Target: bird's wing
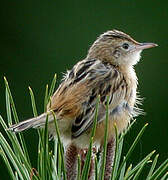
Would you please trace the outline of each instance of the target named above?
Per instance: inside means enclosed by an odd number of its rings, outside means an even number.
[[[109,100],[110,108],[112,109],[122,102],[125,97],[126,91],[126,84],[125,80],[123,76],[116,68],[111,65],[103,63],[99,60],[92,59],[94,60],[84,60],[75,65],[73,69],[66,74],[64,80],[55,93],[52,98],[50,106],[47,108],[54,110],[60,117],[69,119],[73,120],[72,127],[72,136],[77,137],[93,125],[97,99],[100,95],[100,102],[98,112],[98,117],[97,122],[99,123],[104,119],[107,100],[107,96],[109,96]]]

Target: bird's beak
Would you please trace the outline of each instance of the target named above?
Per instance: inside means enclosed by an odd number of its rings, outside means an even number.
[[[142,50],[155,47],[158,46],[157,44],[153,43],[140,43],[136,45],[136,50]]]

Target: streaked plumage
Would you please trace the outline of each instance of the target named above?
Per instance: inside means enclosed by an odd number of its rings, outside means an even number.
[[[140,60],[140,54],[143,49],[156,46],[156,44],[150,43],[139,43],[126,34],[116,30],[112,31],[108,31],[100,36],[89,49],[87,57],[83,60],[78,62],[71,70],[67,72],[62,82],[52,97],[50,102],[47,108],[49,116],[49,130],[50,134],[55,135],[55,129],[53,121],[53,116],[50,112],[50,110],[54,111],[56,115],[62,139],[65,144],[77,149],[87,148],[94,119],[97,97],[100,96],[100,103],[98,113],[98,117],[95,137],[93,138],[96,145],[101,146],[103,142],[104,129],[105,109],[107,101],[107,96],[109,96],[109,127],[108,141],[114,143],[114,122],[117,126],[118,132],[121,133],[128,125],[131,118],[141,113],[140,109],[136,106],[137,98],[137,78],[133,66]],[[45,126],[46,112],[40,116],[20,123],[12,126],[9,129],[15,132],[19,132],[32,127],[35,128]],[[104,174],[108,177],[104,179],[109,179],[109,175]],[[69,175],[68,179],[72,179],[71,175]]]

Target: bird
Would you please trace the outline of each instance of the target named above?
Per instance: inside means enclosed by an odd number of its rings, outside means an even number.
[[[131,119],[141,114],[142,110],[138,106],[139,101],[137,88],[138,82],[134,67],[139,61],[141,57],[141,52],[145,49],[156,47],[157,44],[148,42],[144,43],[137,42],[129,35],[121,31],[113,29],[105,32],[100,35],[90,47],[86,56],[87,57],[75,64],[72,69],[67,71],[60,84],[51,98],[51,100],[47,107],[47,111],[37,117],[32,118],[13,125],[8,129],[16,133],[32,128],[40,128],[45,126],[46,118],[48,115],[48,131],[52,136],[56,136],[54,121],[54,118],[52,112],[54,112],[57,120],[61,138],[65,147],[65,157],[67,173],[67,180],[74,180],[76,177],[77,157],[80,150],[88,147],[95,116],[97,99],[99,96],[99,102],[96,128],[95,135],[93,139],[93,144],[101,150],[103,146],[105,128],[106,106],[109,102],[108,119],[107,153],[104,178],[104,179],[109,180],[110,179],[115,150],[115,130],[114,126],[116,126],[118,134],[122,133],[129,126]]]

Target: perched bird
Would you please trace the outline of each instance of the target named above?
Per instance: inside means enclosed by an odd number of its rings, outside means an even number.
[[[71,180],[75,179],[76,165],[77,156],[80,150],[88,147],[91,131],[93,124],[98,95],[100,98],[96,130],[94,140],[94,145],[101,148],[103,143],[105,126],[103,121],[105,120],[106,112],[107,95],[109,98],[109,115],[108,134],[107,155],[104,179],[109,180],[111,173],[114,154],[115,142],[115,136],[114,125],[115,123],[119,134],[126,129],[131,119],[141,113],[140,109],[137,106],[137,85],[138,83],[136,74],[134,70],[134,66],[140,59],[142,50],[157,46],[157,44],[151,43],[140,43],[136,41],[128,35],[118,30],[111,30],[100,35],[90,48],[86,57],[84,60],[78,62],[71,70],[67,72],[58,88],[52,97],[50,103],[48,104],[47,111],[39,116],[19,123],[11,126],[9,129],[14,132],[20,132],[30,128],[35,128],[44,127],[46,119],[47,113],[49,114],[48,118],[49,124],[48,126],[50,135],[51,133],[54,137],[56,135],[53,115],[51,109],[55,113],[57,120],[62,140],[66,147],[66,158],[67,178]]]

